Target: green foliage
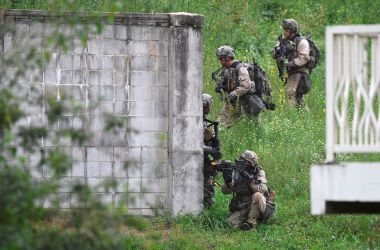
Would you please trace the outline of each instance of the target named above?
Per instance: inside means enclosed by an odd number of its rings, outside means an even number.
[[[224,158],[233,160],[245,149],[251,149],[259,154],[261,163],[265,169],[271,186],[276,190],[278,209],[276,216],[268,225],[262,225],[255,230],[246,232],[230,229],[227,223],[229,197],[217,192],[217,202],[215,207],[205,210],[199,216],[159,217],[147,221],[140,217],[130,217],[111,216],[100,203],[93,200],[89,188],[81,183],[74,186],[74,191],[79,200],[78,207],[93,206],[93,210],[77,209],[59,224],[50,222],[58,215],[53,210],[51,218],[41,220],[41,212],[35,202],[37,197],[46,196],[56,183],[43,183],[39,187],[33,183],[28,172],[23,171],[21,167],[9,167],[6,160],[10,155],[19,160],[18,166],[23,164],[22,154],[9,146],[14,139],[10,129],[22,114],[12,91],[0,91],[0,133],[3,137],[0,162],[0,241],[6,249],[203,249],[271,249],[275,248],[292,249],[377,249],[380,245],[380,218],[376,216],[357,216],[347,215],[316,217],[310,216],[309,173],[311,164],[322,163],[325,157],[325,96],[324,33],[326,25],[353,24],[372,24],[380,22],[378,12],[379,0],[369,1],[354,0],[290,1],[269,0],[265,1],[187,0],[170,1],[133,0],[117,1],[91,0],[70,1],[66,0],[4,1],[0,2],[2,8],[38,9],[62,11],[105,11],[126,13],[135,12],[155,13],[176,12],[189,12],[203,14],[205,18],[203,37],[204,92],[212,94],[215,100],[211,116],[216,119],[222,105],[214,91],[214,84],[211,80],[211,72],[219,67],[214,51],[221,45],[231,45],[237,52],[237,58],[246,61],[256,60],[267,72],[271,82],[277,110],[265,112],[258,127],[243,119],[234,127],[228,130],[222,128],[220,133]],[[286,108],[283,85],[278,78],[275,62],[270,56],[270,50],[276,42],[276,37],[281,33],[280,22],[282,18],[294,18],[300,23],[302,34],[310,34],[321,50],[322,62],[312,73],[313,89],[306,100],[311,110],[310,114]],[[53,165],[57,175],[63,174],[72,163],[62,152],[48,152],[42,164]],[[53,125],[66,108],[52,99],[46,101],[48,105],[46,112],[49,124]],[[36,129],[36,133],[25,130],[22,134],[26,143],[33,147],[45,131]],[[379,161],[379,155],[350,155],[338,155],[338,160],[356,160]],[[122,121],[110,117],[106,123],[106,129],[113,133],[121,130]],[[66,41],[58,34],[50,40],[51,46],[60,46],[67,49]],[[80,139],[74,142],[81,144],[86,137],[68,130],[66,136]],[[80,37],[83,44],[87,41],[87,33],[77,30],[74,34]],[[95,25],[98,31],[102,30],[102,25]],[[51,54],[45,53],[44,58],[49,59]],[[73,17],[73,25],[78,21]],[[15,198],[9,195],[15,193]]]

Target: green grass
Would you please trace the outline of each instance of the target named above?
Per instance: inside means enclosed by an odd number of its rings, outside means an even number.
[[[137,248],[156,249],[308,249],[380,249],[380,217],[375,215],[341,215],[317,217],[310,216],[309,173],[311,164],[323,163],[325,156],[325,56],[324,33],[326,25],[341,24],[361,24],[380,23],[378,8],[380,1],[351,0],[345,1],[332,0],[314,1],[309,0],[289,1],[266,1],[180,0],[176,1],[166,0],[157,1],[137,0],[122,1],[86,0],[69,2],[64,0],[51,1],[37,0],[33,1],[0,1],[2,7],[56,10],[138,12],[189,12],[203,14],[205,18],[205,25],[203,29],[204,92],[212,94],[215,100],[211,116],[215,120],[222,106],[221,102],[213,91],[215,85],[211,80],[211,72],[219,67],[214,51],[220,46],[226,44],[236,48],[238,59],[250,61],[254,58],[268,73],[273,90],[274,99],[278,107],[275,112],[269,111],[263,113],[260,125],[257,128],[244,119],[231,129],[227,130],[222,128],[220,135],[224,158],[233,160],[245,149],[255,150],[260,155],[260,162],[266,171],[270,186],[276,190],[277,215],[269,224],[260,226],[255,231],[243,232],[229,228],[227,222],[229,196],[223,196],[218,189],[216,206],[203,212],[199,216],[165,217],[154,218],[142,232],[130,233],[134,236],[131,240]],[[270,50],[276,41],[276,37],[281,33],[280,19],[291,17],[300,22],[302,34],[311,33],[322,52],[322,62],[312,74],[313,89],[306,99],[311,111],[307,113],[287,108],[284,104],[284,94],[283,85],[278,78],[275,62],[270,58]],[[338,156],[339,160],[356,160],[379,161],[379,155],[360,155],[351,154]]]

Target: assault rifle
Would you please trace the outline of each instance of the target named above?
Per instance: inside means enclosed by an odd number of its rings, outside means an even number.
[[[215,138],[218,139],[219,139],[218,136],[218,128],[219,122],[215,121],[212,121],[206,118],[204,118],[204,121],[209,124],[206,125],[206,127],[214,126],[213,127],[215,135]]]
[[[217,93],[221,93],[223,89],[223,92],[227,92],[227,87],[226,78],[223,74],[223,68],[220,68],[213,72],[212,73],[212,81],[213,79],[216,83],[215,92]]]
[[[281,35],[279,35],[278,40],[279,44],[275,49],[277,65],[278,70],[278,74],[282,82],[286,83],[286,79],[284,80],[285,62],[286,58],[286,45],[285,45]],[[286,75],[285,77],[286,78]]]
[[[256,177],[254,175],[249,173],[246,168],[244,162],[244,160],[240,159],[239,160],[235,160],[235,164],[232,164],[232,162],[223,160],[218,162],[212,162],[211,165],[214,166],[217,171],[222,172],[223,176],[224,179],[226,183],[231,183],[232,181],[232,174],[233,172],[238,173],[246,179],[248,180],[252,180]]]

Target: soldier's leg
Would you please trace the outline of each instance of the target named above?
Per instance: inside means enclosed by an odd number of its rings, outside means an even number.
[[[203,202],[205,207],[211,207],[215,204],[214,197],[215,193],[214,191],[214,187],[211,182],[211,176],[204,175],[204,197]]]
[[[302,75],[301,73],[293,73],[295,74],[290,74],[287,80],[286,88],[287,102],[289,107],[296,107],[298,104],[299,106],[299,96],[298,98],[297,95],[297,88]],[[300,97],[301,99],[302,97],[302,96]]]
[[[236,211],[231,213],[228,219],[229,224],[233,227],[235,228],[239,228],[239,227],[241,223],[241,219],[240,221],[241,216],[241,212],[240,211]]]
[[[219,120],[225,127],[229,128],[233,126],[236,122],[238,119],[240,115],[240,110],[237,110],[237,109],[236,105],[232,105],[229,103],[224,103],[224,105],[221,111],[219,116]]]
[[[254,95],[245,95],[241,100],[241,105],[244,110],[245,114],[247,115],[248,119],[252,120],[255,122],[259,122],[259,115],[261,111],[265,108],[265,106],[261,99],[258,96]]]
[[[248,222],[252,224],[252,225],[256,225],[257,224],[257,220],[259,217],[259,215],[264,213],[266,208],[266,199],[262,193],[256,192],[256,193],[252,195],[252,200],[248,215]]]

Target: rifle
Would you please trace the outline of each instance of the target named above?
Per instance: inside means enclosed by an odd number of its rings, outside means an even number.
[[[252,180],[256,177],[255,176],[254,174],[250,174],[247,170],[244,163],[244,160],[240,159],[239,160],[235,160],[235,164],[231,164],[233,162],[224,160],[216,162],[216,161],[211,162],[211,165],[214,166],[217,171],[222,172],[223,176],[224,179],[226,183],[231,183],[232,181],[232,174],[233,172],[237,173],[237,172],[247,180]]]
[[[219,139],[218,138],[218,128],[219,122],[215,121],[212,121],[206,118],[204,118],[204,121],[210,124],[206,125],[206,127],[214,126],[213,127],[215,135],[215,138]]]
[[[283,41],[282,36],[280,34],[278,38],[279,46],[277,46],[275,50],[277,62],[278,74],[282,82],[283,81],[286,85],[286,80],[287,76],[285,76],[285,82],[284,79],[285,64],[286,56],[286,46]]]
[[[220,68],[213,72],[212,73],[212,81],[213,79],[216,83],[215,92],[220,94],[223,89],[223,92],[227,92],[227,87],[226,80],[227,80],[225,76],[223,74],[222,76],[223,70],[223,68]]]

